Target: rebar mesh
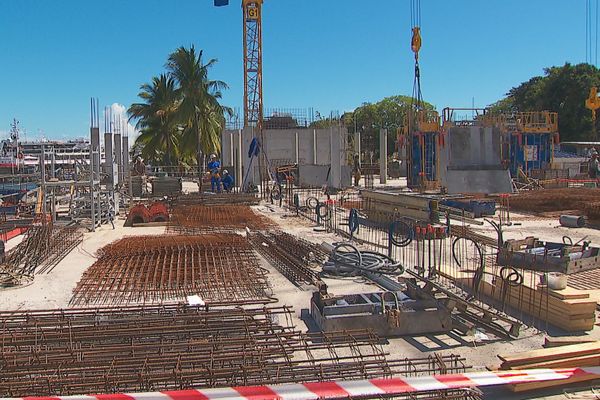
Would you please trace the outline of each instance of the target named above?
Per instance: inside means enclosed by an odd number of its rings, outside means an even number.
[[[127,237],[105,247],[98,252],[99,258],[84,274],[74,290],[74,294],[71,300],[71,305],[141,303],[183,300],[190,295],[198,295],[205,301],[267,300],[269,288],[265,277],[266,271],[260,267],[255,254],[246,239],[239,235],[231,234],[207,234],[200,236],[167,236]]]
[[[208,310],[185,306],[153,306],[143,307],[16,312],[0,312],[0,340],[2,375],[0,382],[0,396],[10,397],[147,391],[249,385],[390,377],[399,374],[412,376],[444,372],[456,373],[465,371],[464,359],[455,355],[435,356],[413,359],[388,360],[377,337],[366,330],[326,333],[301,333],[289,325],[291,310],[285,307],[269,308],[224,308]]]

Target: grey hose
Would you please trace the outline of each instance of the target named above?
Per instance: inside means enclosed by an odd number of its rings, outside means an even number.
[[[394,262],[390,257],[380,253],[369,251],[362,251],[350,243],[336,243],[330,255],[328,260],[323,266],[323,273],[327,275],[341,277],[351,277],[363,275],[366,273],[375,273],[383,275],[401,275],[404,271],[404,267],[399,263]]]

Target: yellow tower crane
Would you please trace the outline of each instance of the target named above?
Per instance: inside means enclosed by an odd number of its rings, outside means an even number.
[[[244,127],[254,127],[260,132],[262,127],[263,119],[262,65],[262,8],[263,0],[242,0],[243,21],[244,81]],[[229,4],[229,0],[214,0],[214,6],[224,6]]]

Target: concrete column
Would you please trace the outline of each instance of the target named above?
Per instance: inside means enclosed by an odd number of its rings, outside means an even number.
[[[355,131],[354,136],[354,153],[360,155],[361,151],[361,144],[360,139],[361,141],[361,135],[359,131]]]
[[[123,176],[122,153],[122,142],[120,133],[114,133],[114,151],[116,167],[117,177],[117,183],[120,185],[123,181]]]
[[[239,128],[237,136],[236,168],[235,183],[236,185],[241,187],[243,178],[242,157],[242,130]]]
[[[127,134],[122,137],[122,157],[123,173],[124,181],[128,182],[129,180],[130,170],[129,147],[129,143]]]
[[[300,164],[299,157],[299,137],[298,132],[295,132],[295,161],[296,165],[298,165]]]
[[[108,178],[107,186],[110,190],[114,188],[114,174],[113,151],[113,140],[111,132],[104,132],[105,154],[105,161],[104,168]]]
[[[329,184],[333,187],[341,189],[341,160],[342,154],[341,141],[342,137],[341,131],[339,127],[335,128],[331,127],[330,130],[330,158],[331,162],[330,167],[331,167],[330,176],[329,175],[330,180]]]
[[[95,181],[99,180],[100,164],[100,139],[99,128],[95,127],[91,127],[91,148],[92,156],[90,160],[93,180]]]
[[[380,184],[387,184],[387,129],[381,129],[380,132]]]
[[[233,131],[231,131],[229,137],[229,142],[230,147],[228,164],[226,165],[231,166],[233,166],[235,158],[234,157],[234,150],[235,146],[234,139],[235,132]]]

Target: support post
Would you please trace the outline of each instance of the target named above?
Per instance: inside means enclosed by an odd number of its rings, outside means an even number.
[[[380,129],[380,184],[387,184],[387,129]]]

